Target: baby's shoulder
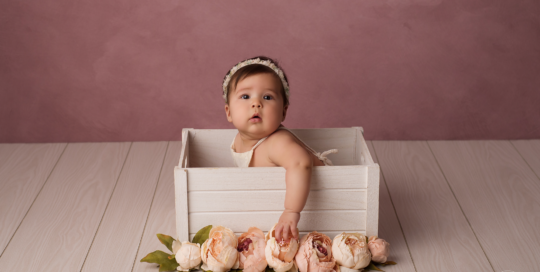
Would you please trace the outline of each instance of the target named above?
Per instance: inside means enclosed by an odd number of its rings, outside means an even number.
[[[292,143],[292,142],[297,143],[296,138],[293,134],[286,130],[278,130],[271,134],[267,139],[270,143],[274,144],[287,143],[287,142]]]

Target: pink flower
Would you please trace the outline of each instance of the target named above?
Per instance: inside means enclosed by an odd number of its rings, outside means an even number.
[[[300,241],[300,247],[295,257],[296,263],[300,272],[337,272],[338,268],[335,260],[332,255],[332,242],[330,238],[324,234],[314,231],[302,237]]]
[[[214,272],[224,272],[230,270],[233,266],[238,258],[237,243],[237,237],[231,229],[221,226],[215,226],[210,230],[209,237],[203,244],[201,247],[201,257],[203,262],[202,269],[206,271],[210,270]]]
[[[382,263],[386,262],[389,255],[390,244],[383,239],[377,238],[377,236],[371,236],[368,241],[368,247],[371,252],[372,257],[372,261],[380,263]]]
[[[265,256],[266,241],[265,240],[264,234],[259,228],[255,227],[250,227],[248,231],[242,234],[238,239],[238,245],[237,249],[239,253],[238,262],[238,268],[243,270],[245,272],[260,272],[265,270],[267,263]]]
[[[366,242],[366,238],[363,234],[359,233],[347,233],[343,232],[335,237],[333,240],[332,249],[333,255],[336,261],[340,265],[340,269],[341,268],[345,267],[353,270],[357,270],[368,266],[371,260],[371,255]]]
[[[265,255],[268,265],[272,268],[277,272],[295,271],[294,258],[298,250],[298,241],[293,238],[288,243],[284,242],[277,242],[275,236],[275,224],[274,227],[269,231],[265,237],[266,241]]]

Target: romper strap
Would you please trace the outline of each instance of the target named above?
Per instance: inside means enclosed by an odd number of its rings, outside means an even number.
[[[290,130],[282,125],[277,129],[284,129],[288,131],[292,134],[313,154],[327,165],[333,166],[333,165],[332,161],[328,158],[326,156],[332,153],[338,153],[338,149],[332,149],[325,151],[321,153],[314,150],[310,147],[301,139],[295,134]]]

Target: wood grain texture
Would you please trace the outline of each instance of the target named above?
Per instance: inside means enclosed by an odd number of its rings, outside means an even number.
[[[317,231],[326,235],[331,239],[333,240],[334,237],[342,233],[342,232],[346,232],[350,233],[351,232],[355,232],[360,233],[365,235],[365,231],[362,231],[351,230],[347,231]],[[300,231],[299,234],[299,238],[309,233],[310,232]],[[190,236],[190,241],[192,240],[195,235],[195,233],[191,233]],[[240,232],[235,232],[235,236],[239,236],[243,234]],[[390,271],[388,272],[397,271],[403,271],[401,270],[386,270],[387,267],[385,267],[385,271]],[[268,233],[266,232],[262,232],[266,235]]]
[[[482,249],[451,191],[426,142],[372,141],[379,161],[383,167],[382,171],[403,229],[417,271],[493,271]]]
[[[58,144],[0,144],[0,257],[23,219],[54,167],[66,146],[65,142]]]
[[[528,164],[535,173],[537,177],[540,177],[540,140],[513,140],[511,142]]]
[[[189,157],[190,163],[190,167],[235,167],[230,152],[230,146],[234,138],[239,131],[235,129],[197,129],[195,130],[189,130],[189,144],[190,152]],[[317,152],[322,152],[332,149],[338,149],[338,153],[329,155],[328,158],[336,165],[354,165],[354,158],[356,129],[352,128],[322,128],[320,129],[291,129],[296,135]]]
[[[540,271],[540,204],[540,181],[509,141],[456,141],[450,142],[430,141],[429,143],[441,167],[491,263],[495,271],[511,270],[516,271]]]
[[[109,203],[84,264],[82,271],[131,271],[137,252],[152,200],[162,167],[167,147],[167,142],[134,142],[128,156]]]
[[[136,257],[134,261],[133,271],[140,272],[140,271],[155,272],[157,271],[156,265],[139,261],[148,254],[156,250],[169,251],[157,238],[156,234],[160,233],[173,236],[173,238],[176,234],[176,223],[174,184],[174,177],[173,179],[174,168],[178,163],[182,143],[179,141],[170,141],[168,147],[166,156],[164,161],[156,191],[153,197],[152,203],[144,231]]]
[[[283,211],[273,211],[271,212],[246,212],[192,213],[189,214],[189,227],[190,233],[195,233],[203,227],[209,225],[220,225],[225,226],[236,232],[246,232],[250,226],[256,226],[264,232],[269,231],[278,221]],[[343,231],[347,230],[364,231],[366,224],[366,212],[361,210],[335,210],[331,211],[303,211],[297,227],[299,231]]]
[[[188,221],[190,220],[188,206],[188,202],[187,195],[188,197],[187,178],[187,169],[175,168],[174,174],[175,176],[175,200],[176,218],[176,222],[177,230],[176,235],[180,241],[184,241],[189,239],[189,225]]]
[[[381,173],[380,179],[379,202],[379,216],[378,229],[379,237],[386,240],[390,245],[390,254],[387,260],[395,261],[397,265],[383,267],[386,272],[416,271],[411,255],[407,246],[404,235],[402,231],[390,196],[387,189],[383,174]],[[375,163],[379,163],[377,157],[376,153],[370,140],[367,145],[370,150],[371,155]],[[384,165],[380,165],[381,169],[384,169]]]
[[[131,143],[77,143],[68,145],[58,163],[0,259],[0,271],[80,271],[83,263],[120,173]]]
[[[198,191],[188,193],[189,205],[189,212],[246,211],[276,211],[283,210],[285,198],[285,190],[268,190],[264,191]],[[344,209],[355,210],[361,209],[365,210],[367,201],[366,193],[366,189],[338,189],[332,190],[329,189],[325,190],[311,190],[303,211]]]
[[[215,191],[220,190],[224,191],[247,190],[286,190],[285,176],[286,170],[282,167],[257,167],[241,168],[235,167],[233,168],[188,168],[188,188],[189,192],[198,191]],[[361,166],[316,166],[313,168],[310,189],[314,190],[331,189],[367,189],[367,166],[363,165]]]

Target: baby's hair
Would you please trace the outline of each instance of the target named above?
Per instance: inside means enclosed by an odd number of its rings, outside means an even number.
[[[258,64],[252,64],[241,68],[236,71],[230,80],[227,89],[227,93],[226,104],[229,104],[229,97],[231,92],[233,92],[235,87],[237,86],[238,82],[249,76],[266,73],[272,74],[274,78],[278,81],[280,86],[281,86],[280,91],[283,98],[284,103],[284,107],[289,106],[289,100],[286,96],[284,87],[278,75],[270,68],[264,65]],[[290,86],[288,79],[283,68],[278,65],[278,62],[272,59],[265,56],[257,56],[246,60],[258,58],[262,60],[268,60],[276,65],[280,69],[283,71],[283,75],[286,82]],[[225,75],[224,80],[229,75],[230,71]]]

